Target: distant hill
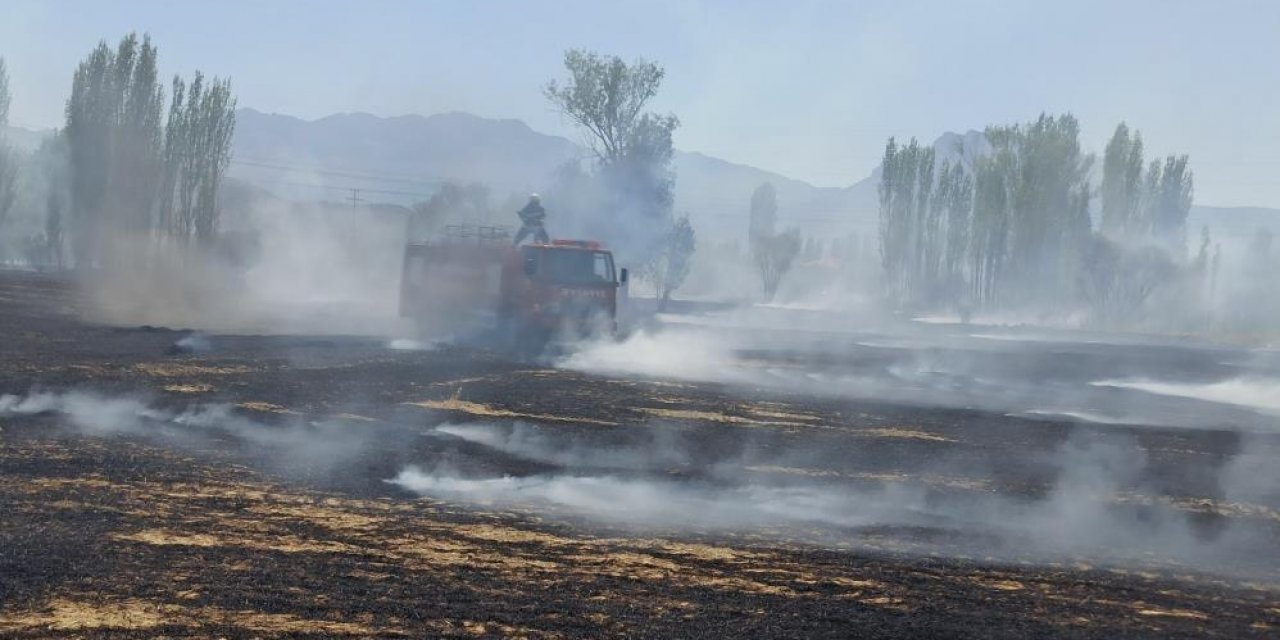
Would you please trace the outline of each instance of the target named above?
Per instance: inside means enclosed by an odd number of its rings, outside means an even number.
[[[363,113],[334,115],[313,121],[241,108],[238,112],[231,176],[288,198],[379,201],[404,204],[425,198],[441,180],[488,184],[498,198],[543,190],[552,182],[555,171],[567,161],[589,157],[589,151],[566,138],[538,133],[519,120],[494,120],[463,113],[382,118]],[[874,221],[875,186],[866,180],[847,188],[823,188],[750,166],[733,163],[699,153],[677,152],[673,163],[676,173],[676,211],[689,213],[701,230],[733,235],[744,229],[751,192],[760,184],[771,181],[779,192],[781,224],[797,224],[839,232]]]
[[[243,108],[238,111],[228,203],[233,209],[248,206],[248,200],[269,193],[281,199],[347,201],[404,205],[428,197],[442,179],[487,184],[497,199],[547,189],[557,168],[569,160],[588,157],[588,151],[569,139],[537,132],[518,120],[484,118],[464,113],[384,118],[362,113],[338,114],[312,121]],[[696,152],[677,151],[673,162],[676,173],[676,211],[689,213],[701,235],[718,239],[740,238],[744,233],[751,192],[763,182],[772,182],[778,191],[780,226],[801,226],[810,234],[829,237],[851,233],[876,233],[878,166],[871,174],[847,187],[819,187],[756,167],[731,162]],[[1209,226],[1215,238],[1247,238],[1263,226],[1280,235],[1280,209],[1257,207],[1219,207],[1195,205],[1188,221],[1188,234],[1194,243],[1202,226]],[[980,132],[945,133],[932,143],[939,158],[968,163],[985,150],[986,141]],[[18,150],[31,151],[52,132],[5,127],[8,142]]]
[[[567,139],[539,134],[518,120],[491,120],[463,113],[383,118],[361,113],[335,115],[312,121],[243,109],[237,112],[232,175],[285,192],[304,190],[308,184],[339,190],[344,187],[365,189],[368,198],[401,202],[426,198],[439,181],[481,182],[501,191],[532,192],[548,182],[555,168],[582,153],[579,148]]]
[[[772,183],[777,190],[779,206],[779,224],[783,226],[796,225],[804,226],[814,232],[843,234],[854,228],[876,223],[876,189],[874,181],[867,179],[845,188],[819,187],[751,166],[733,163],[696,152],[677,152],[673,163],[676,173],[676,211],[690,213],[692,219],[705,225],[729,226],[733,233],[745,233],[751,193],[764,182]]]

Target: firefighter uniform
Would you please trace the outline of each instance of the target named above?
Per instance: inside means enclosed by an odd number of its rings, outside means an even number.
[[[541,206],[539,197],[534,193],[523,208],[517,212],[522,222],[522,226],[516,236],[513,244],[518,245],[526,238],[532,235],[535,243],[548,244],[550,240],[544,224],[546,213],[545,209]]]

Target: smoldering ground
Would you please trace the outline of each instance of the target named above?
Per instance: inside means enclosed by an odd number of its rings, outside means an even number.
[[[813,394],[925,406],[968,408],[1025,416],[1099,423],[1238,430],[1267,433],[1279,433],[1280,361],[1272,352],[1188,341],[1077,332],[992,327],[936,326],[871,320],[852,326],[829,314],[793,314],[794,321],[778,325],[776,314],[746,315],[739,311],[641,330],[621,341],[603,340],[585,343],[558,361],[561,367],[597,374],[644,376],[728,384],[745,389],[761,387]]]
[[[972,446],[945,437],[917,437],[898,426],[905,439],[852,439],[839,430],[798,432],[656,419],[613,427],[498,421],[428,425],[446,417],[416,413],[374,423],[358,416],[313,418],[260,402],[235,405],[75,391],[0,398],[0,418],[42,420],[84,436],[128,439],[210,455],[325,488],[377,491],[390,496],[424,495],[458,504],[532,509],[545,518],[614,530],[655,532],[665,535],[731,535],[840,548],[1044,563],[1065,561],[1192,570],[1263,580],[1273,578],[1280,479],[1269,462],[1280,450],[1273,438],[1252,442],[1242,436],[1220,454],[1199,456],[1195,469],[1184,469],[1133,431],[1102,427],[1069,429],[1057,445],[1032,451]],[[992,428],[1032,428],[1006,424]]]
[[[557,471],[525,476],[475,477],[446,465],[405,468],[394,482],[425,494],[500,503],[533,502],[635,527],[729,529],[772,527],[823,531],[823,543],[863,542],[886,531],[910,549],[1045,561],[1067,557],[1117,563],[1169,563],[1238,575],[1273,576],[1276,566],[1254,564],[1275,545],[1280,504],[1280,476],[1269,462],[1280,452],[1276,358],[1264,351],[1145,338],[1017,329],[872,325],[856,332],[813,323],[800,330],[705,319],[638,332],[625,340],[589,343],[559,360],[562,367],[599,374],[723,384],[749,395],[753,389],[908,406],[982,411],[994,419],[1044,421],[1072,435],[1034,459],[1002,459],[959,449],[917,457],[928,462],[908,470],[881,470],[876,452],[835,459],[813,432],[782,444],[737,436],[729,445],[673,436],[619,448],[535,427],[453,426],[438,431],[521,458],[557,466]],[[1218,454],[1171,461],[1152,440],[1182,437],[1211,442]],[[1030,478],[1001,486],[1001,466],[1039,468]],[[1039,429],[1026,421],[1014,429]],[[914,458],[893,452],[900,462]]]
[[[423,495],[490,505],[530,507],[627,528],[668,533],[734,531],[840,547],[965,556],[1037,563],[1086,560],[1091,563],[1186,568],[1255,578],[1273,576],[1277,566],[1267,558],[1280,530],[1274,516],[1279,476],[1262,468],[1270,454],[1244,452],[1201,471],[1196,484],[1213,495],[1186,496],[1168,482],[1169,467],[1158,462],[1129,435],[1081,431],[1030,463],[1044,471],[1043,480],[1018,487],[1005,486],[992,475],[1000,461],[959,451],[928,459],[909,472],[876,470],[870,456],[834,454],[824,440],[703,433],[673,425],[661,425],[626,435],[587,437],[548,425],[479,423],[439,426],[435,432],[540,466],[534,473],[491,475],[464,472],[450,459],[406,467],[390,482]],[[1245,495],[1261,503],[1241,502]]]
[[[899,335],[862,333],[836,343],[826,334],[749,341],[754,351],[735,344],[735,332],[666,331],[588,347],[563,359],[563,367],[629,373],[626,377],[697,380],[811,398],[861,398],[858,411],[877,413],[886,402],[966,408],[972,393],[957,384],[1015,389],[983,406],[995,411],[935,416],[940,422],[962,417],[969,422],[939,435],[905,421],[874,430],[893,437],[865,438],[832,423],[824,429],[792,429],[783,413],[758,429],[718,423],[693,409],[682,419],[629,420],[616,427],[500,421],[429,426],[448,417],[385,411],[373,422],[356,417],[306,416],[266,403],[183,403],[171,397],[109,396],[93,392],[37,393],[0,399],[0,417],[31,416],[86,435],[126,438],[218,455],[326,488],[374,491],[393,496],[425,495],[456,503],[533,508],[543,515],[614,529],[654,531],[675,536],[741,534],[827,546],[1045,563],[1072,560],[1128,566],[1187,568],[1251,579],[1274,577],[1280,479],[1270,462],[1280,450],[1273,431],[1187,428],[1195,450],[1183,456],[1178,440],[1153,443],[1147,433],[1164,434],[1165,415],[1189,407],[1218,407],[1218,403],[1091,384],[1119,373],[1126,378],[1155,373],[1206,386],[1244,371],[1265,372],[1269,361],[1221,351],[1170,352],[1167,348],[1059,345],[1045,352],[1018,342],[942,334],[911,341]],[[1005,414],[1044,409],[1051,394],[1029,395],[1029,385],[1057,392],[1055,410],[1093,412],[1093,394],[1123,393],[1154,404],[1134,404],[1124,424],[1069,425],[1051,420],[1046,428]],[[1024,434],[1052,434],[1032,449],[1001,446],[1000,439],[1019,440]],[[1261,424],[1265,415],[1247,407],[1235,407]],[[905,408],[898,413],[926,417],[933,413]]]
[[[352,483],[340,472],[370,453],[375,442],[386,446],[413,437],[398,430],[379,427],[358,416],[330,416],[313,419],[268,403],[205,403],[183,404],[143,395],[111,396],[88,390],[60,392],[33,392],[24,396],[0,395],[0,418],[42,419],[50,423],[50,428],[93,437],[133,439],[141,443],[184,450],[248,463],[285,477],[331,487]]]

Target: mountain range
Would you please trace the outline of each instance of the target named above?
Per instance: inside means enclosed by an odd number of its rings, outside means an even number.
[[[442,181],[486,184],[498,201],[548,189],[557,170],[568,161],[588,158],[591,152],[574,140],[535,131],[520,120],[486,118],[459,112],[422,116],[380,117],[363,113],[337,114],[314,120],[239,108],[229,177],[244,187],[292,200],[403,204],[426,199]],[[675,151],[675,211],[688,214],[701,234],[718,238],[736,238],[744,234],[751,192],[766,181],[773,184],[778,194],[780,226],[802,226],[807,234],[830,237],[854,233],[876,233],[878,169],[845,187],[819,187],[769,171],[695,152]],[[1215,234],[1245,236],[1263,225],[1280,234],[1280,210],[1258,207],[1195,207],[1191,213],[1190,228],[1208,225]],[[964,134],[945,133],[933,143],[939,157],[964,160],[986,142],[980,132],[970,131]],[[8,127],[8,141],[18,148],[33,148],[50,132]]]
[[[365,201],[404,203],[424,199],[441,180],[485,184],[499,197],[547,190],[559,168],[571,160],[589,158],[590,151],[568,138],[538,133],[519,120],[488,119],[464,113],[383,118],[361,113],[333,115],[313,121],[241,108],[238,112],[231,176],[293,198],[325,196],[334,199],[355,197]],[[676,212],[689,213],[696,226],[707,231],[744,226],[752,190],[768,181],[778,192],[780,222],[847,232],[851,228],[874,224],[876,208],[875,184],[871,177],[846,188],[819,187],[751,166],[734,163],[700,153],[677,151],[674,157]]]

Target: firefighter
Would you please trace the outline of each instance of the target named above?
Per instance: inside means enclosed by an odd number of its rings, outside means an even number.
[[[548,244],[550,240],[544,225],[546,210],[541,206],[539,197],[536,193],[531,195],[527,203],[517,214],[522,222],[522,226],[516,236],[513,244],[518,245],[527,237],[532,235],[536,243],[543,244]]]

